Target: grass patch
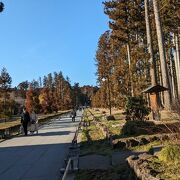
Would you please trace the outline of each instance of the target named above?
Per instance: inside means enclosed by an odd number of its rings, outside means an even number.
[[[169,144],[168,146],[164,147],[161,151],[159,155],[159,159],[167,163],[174,163],[179,162],[180,164],[180,144]]]
[[[155,142],[151,142],[145,145],[139,145],[134,147],[130,147],[129,150],[136,151],[150,151],[151,150],[153,146],[157,146],[162,144],[162,142],[158,141],[153,141]]]
[[[161,169],[164,169],[164,171],[157,176],[157,177],[161,179],[174,180],[179,180],[180,178],[180,163],[175,164],[171,163],[173,164],[169,164],[161,163],[160,166],[161,164]]]
[[[125,120],[125,115],[124,115],[121,113],[118,113],[114,114],[115,119],[120,120]]]
[[[113,136],[115,135],[119,136],[117,135],[121,135],[121,130],[123,126],[124,122],[125,124],[125,119],[124,121],[122,120],[114,120],[112,121],[107,121],[105,122]]]
[[[92,141],[101,140],[99,139],[104,139],[104,137],[101,131],[101,130],[98,129],[95,125],[91,125],[89,129],[89,134]]]
[[[9,122],[6,122],[0,123],[0,130],[3,130],[8,128],[13,127],[17,125],[20,125],[21,124],[20,119],[18,120],[13,121]]]
[[[81,148],[82,150],[82,154],[87,153],[109,154],[113,151],[110,146],[109,144],[103,135],[101,130],[94,125],[93,126],[93,122],[89,123],[91,124],[90,127],[84,128],[83,132],[82,133],[82,137],[83,147]],[[119,138],[120,135],[121,137],[121,129],[123,125],[125,122],[125,120],[111,120],[107,121],[102,115],[103,114],[98,111],[95,111],[91,110],[92,113],[97,117],[99,122],[107,127],[112,135],[114,140],[114,137]],[[87,122],[88,120],[86,115],[90,113],[88,110],[84,113],[84,117],[86,117]],[[88,138],[92,141],[93,142],[88,142]],[[90,117],[91,116],[87,117],[90,118]],[[117,114],[120,115],[122,114]],[[87,141],[86,143],[84,142]],[[87,143],[88,145],[85,144]]]
[[[103,135],[100,129],[95,126],[95,125],[91,123],[91,126],[88,127],[83,129],[82,134],[81,148],[80,153],[82,155],[87,154],[91,154],[93,153],[105,155],[110,154],[111,150],[111,148],[106,140]]]
[[[180,161],[176,162],[178,163],[169,162],[169,163],[162,161],[158,158],[154,157],[150,158],[152,159],[148,159],[148,164],[149,168],[157,174],[156,177],[163,180],[179,180],[180,178]]]
[[[165,146],[158,154],[158,156],[152,156],[144,161],[146,162],[145,165],[146,167],[152,175],[159,179],[166,180],[179,180],[180,178],[180,144],[171,144],[168,142],[165,143],[169,144]]]

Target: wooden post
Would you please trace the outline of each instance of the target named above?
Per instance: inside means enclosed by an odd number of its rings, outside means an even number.
[[[160,120],[159,104],[158,99],[158,93],[151,93],[150,96],[150,100],[152,112],[153,120]]]

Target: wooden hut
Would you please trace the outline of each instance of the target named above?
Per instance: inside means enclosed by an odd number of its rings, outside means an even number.
[[[154,120],[160,120],[160,109],[162,106],[162,104],[160,98],[160,94],[158,93],[165,91],[166,91],[169,89],[160,85],[154,85],[156,86],[151,86],[144,90],[143,93],[147,93],[149,94],[150,102],[150,106],[152,111],[152,115]]]

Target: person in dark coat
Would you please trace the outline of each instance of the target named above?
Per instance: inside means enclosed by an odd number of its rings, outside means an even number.
[[[23,110],[23,112],[21,118],[21,123],[22,123],[25,135],[26,137],[27,135],[27,130],[28,124],[30,121],[30,117],[29,113],[25,107]]]
[[[75,122],[76,112],[75,108],[72,112],[72,122]]]

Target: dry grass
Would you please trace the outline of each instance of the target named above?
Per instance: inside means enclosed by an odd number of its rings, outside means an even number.
[[[109,109],[105,108],[94,108],[90,109],[93,113],[99,115],[97,114],[102,114],[104,112],[107,114],[105,115],[109,115]],[[121,110],[114,108],[112,108],[112,113],[113,115],[118,114],[123,114],[121,113],[125,110]]]
[[[89,109],[95,117],[97,117],[100,122],[106,126],[107,126],[110,131],[112,135],[120,135],[121,133],[121,129],[122,127],[125,123],[125,116],[121,113],[123,113],[123,110],[121,110],[113,109],[113,116],[114,116],[116,120],[109,120],[109,121],[104,118],[105,117],[103,113],[104,112],[106,112],[106,116],[107,115],[109,110],[107,109],[100,109],[94,108],[96,109]]]
[[[85,110],[84,115],[86,117],[84,117],[86,121],[91,121],[90,126],[86,127],[84,127],[82,132],[81,139],[81,152],[80,150],[81,155],[88,154],[96,153],[97,154],[110,154],[111,150],[111,148],[108,143],[99,127],[96,127],[92,120],[92,116],[89,110]],[[96,118],[99,114],[100,116],[99,111],[95,111],[96,112],[98,112],[95,114]],[[94,110],[93,112],[94,113]]]
[[[9,129],[7,128],[13,127],[19,125],[20,125],[20,119],[10,122],[6,122],[0,123],[0,130]]]
[[[81,138],[82,138],[81,144],[81,148],[80,153],[82,155],[86,154],[90,154],[94,153],[97,154],[101,154],[105,155],[110,154],[111,150],[111,148],[108,143],[104,138],[105,138],[102,133],[100,129],[95,126],[96,125],[90,124],[92,125],[88,127],[83,129]]]

